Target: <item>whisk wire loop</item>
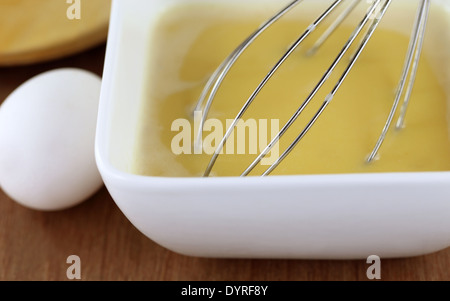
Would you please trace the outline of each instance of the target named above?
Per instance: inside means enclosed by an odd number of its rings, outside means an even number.
[[[212,169],[225,144],[232,133],[237,124],[254,100],[259,93],[276,72],[287,59],[297,48],[315,29],[343,0],[335,0],[333,4],[324,11],[306,30],[292,45],[284,55],[280,59],[269,72],[254,91],[245,103],[235,118],[226,132],[223,138],[218,145],[208,165],[204,174],[205,177],[209,176]],[[203,117],[205,120],[208,113],[209,112],[205,110]]]
[[[294,149],[310,130],[323,113],[333,99],[357,61],[373,35],[393,0],[372,0],[366,13],[340,51],[336,58],[315,87],[288,121],[250,165],[245,169],[241,176],[248,176],[270,152],[298,118],[325,83],[359,36],[363,36],[357,44],[355,53],[351,55],[349,63],[330,93],[325,98],[320,107],[299,134],[270,167],[263,172],[262,176],[266,176],[272,173]],[[421,0],[414,23],[404,65],[394,101],[390,112],[381,134],[374,148],[366,160],[369,164],[375,159],[386,137],[403,96],[403,102],[396,125],[397,129],[403,127],[404,122],[417,74],[424,41],[426,28],[430,7],[430,0]],[[205,86],[195,107],[196,112],[203,110],[198,136],[195,143],[200,142],[202,130],[213,102],[222,83],[233,66],[246,49],[267,29],[301,2],[303,0],[297,0],[291,2],[263,24],[237,47],[221,64],[214,72]],[[208,177],[225,145],[238,123],[264,87],[281,66],[288,58],[303,42],[344,0],[334,0],[330,6],[317,17],[283,55],[262,80],[241,108],[227,129],[224,136],[217,146],[204,173],[204,177]],[[350,4],[345,8],[324,32],[306,54],[313,55],[348,17],[363,0],[351,0]],[[365,33],[361,34],[366,27]]]
[[[403,125],[407,109],[416,77],[417,71],[422,50],[428,16],[429,12],[430,0],[421,0],[411,38],[408,48],[407,54],[400,81],[397,90],[396,96],[391,110],[389,113],[388,118],[384,126],[381,134],[373,150],[367,158],[367,162],[369,163],[376,159],[379,151],[385,139],[390,128],[399,104],[405,88],[408,75],[410,73],[410,79],[399,118],[397,124],[397,129]]]

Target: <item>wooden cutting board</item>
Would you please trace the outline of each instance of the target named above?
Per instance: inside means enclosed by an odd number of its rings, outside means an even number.
[[[0,66],[21,65],[51,60],[73,54],[94,46],[106,40],[110,13],[111,0],[0,0]],[[79,19],[74,18],[79,15]]]

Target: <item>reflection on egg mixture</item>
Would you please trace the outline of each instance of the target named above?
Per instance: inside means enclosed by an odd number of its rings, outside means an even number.
[[[273,26],[246,51],[232,69],[215,98],[203,136],[203,148],[195,148],[194,137],[200,119],[191,112],[208,78],[226,56],[261,23],[261,19],[236,11],[230,15],[200,6],[180,6],[164,13],[152,38],[148,94],[143,104],[133,172],[140,175],[159,176],[201,176],[230,122],[258,84],[291,43],[304,31],[308,24],[303,21],[283,19]],[[404,130],[390,132],[380,153],[380,160],[367,165],[365,161],[379,136],[391,108],[410,37],[401,33],[379,28],[358,62],[327,109],[305,138],[272,174],[276,175],[427,171],[442,171],[450,169],[450,143],[446,116],[447,106],[446,95],[425,53],[420,63],[420,67]],[[243,118],[244,125],[237,128],[213,169],[213,176],[239,176],[304,101],[330,65],[355,27],[342,26],[313,57],[308,57],[304,54],[316,39],[310,38],[288,59],[258,96]],[[275,151],[281,152],[292,142],[318,109],[341,75],[355,49],[351,48],[344,61],[283,138]],[[259,165],[251,175],[260,175],[268,166]],[[264,164],[270,164],[271,158],[271,153]],[[256,125],[255,132],[250,124]],[[234,9],[227,5],[227,11]]]

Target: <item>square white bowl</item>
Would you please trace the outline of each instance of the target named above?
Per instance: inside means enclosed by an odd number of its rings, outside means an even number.
[[[450,246],[450,172],[283,176],[238,178],[166,178],[137,176],[130,172],[141,104],[144,97],[151,34],[159,14],[170,6],[182,2],[213,2],[218,0],[114,0],[112,11],[99,113],[96,142],[96,157],[98,166],[107,188],[120,209],[139,230],[152,240],[169,249],[186,255],[206,257],[340,259],[366,258],[370,255],[377,255],[385,258],[413,256],[434,252]],[[434,1],[439,3],[446,14],[450,15],[450,4],[446,1]],[[433,43],[443,42],[431,36],[426,47],[433,47]],[[444,71],[449,69],[450,61],[447,56]],[[279,0],[267,0],[268,3],[281,5]],[[448,22],[443,31],[448,39]],[[448,73],[443,78],[450,87]],[[431,21],[430,27],[439,26]]]

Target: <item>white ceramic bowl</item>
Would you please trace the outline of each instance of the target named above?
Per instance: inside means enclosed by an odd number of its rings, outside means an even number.
[[[108,190],[119,207],[132,223],[148,237],[166,248],[182,254],[205,257],[344,259],[363,258],[373,254],[383,257],[404,257],[430,253],[450,246],[450,172],[366,174],[232,178],[167,178],[136,176],[129,172],[134,148],[140,105],[144,96],[145,78],[151,32],[157,15],[169,6],[186,0],[115,0],[113,4],[97,131],[96,150],[97,164]],[[450,87],[449,72],[450,59],[436,62],[435,66],[445,73],[442,77]],[[427,40],[427,48],[442,43],[442,37],[429,36]],[[432,12],[450,14],[449,1],[441,1],[442,7]],[[442,31],[448,39],[448,22]],[[396,20],[386,20],[385,23],[403,23]],[[271,0],[269,4],[282,3],[278,0]],[[431,22],[429,27],[442,26]],[[403,30],[410,31],[411,24]],[[444,45],[449,48],[449,38]],[[446,48],[443,53],[450,53]]]

